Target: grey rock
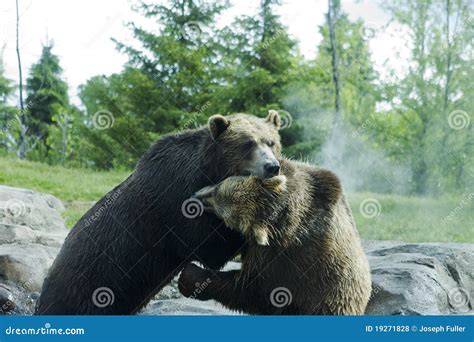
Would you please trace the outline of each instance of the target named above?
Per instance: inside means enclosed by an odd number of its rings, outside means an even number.
[[[456,314],[473,315],[474,281],[474,244],[438,243],[428,243],[412,244],[390,241],[364,241],[364,247],[369,259],[371,270],[373,286],[372,295],[369,305],[366,311],[366,315],[449,315]]]
[[[60,200],[50,195],[23,189],[19,189],[0,185],[0,304],[5,297],[15,305],[14,313],[31,313],[35,295],[41,288],[43,281],[63,242],[68,232],[60,213],[65,208]]]
[[[12,292],[11,288],[7,286],[4,284],[0,284],[0,311],[3,313],[7,313],[15,309],[15,306]]]
[[[27,226],[33,230],[37,230],[41,232],[62,232],[66,227],[60,213],[65,209],[59,199],[47,194],[38,193],[30,190],[16,188],[5,186],[0,186],[0,223],[5,224]]]
[[[392,241],[363,241],[363,245],[368,257],[372,275],[373,287],[372,297],[366,311],[366,315],[431,315],[474,314],[472,301],[474,294],[474,244],[438,243],[426,243],[414,244]],[[234,315],[238,313],[223,308],[220,304],[211,301],[203,302],[181,297],[178,291],[176,281],[169,285],[140,313],[145,315],[174,314]],[[239,268],[239,263],[232,262],[225,266],[227,270]],[[164,295],[172,292],[172,296]]]

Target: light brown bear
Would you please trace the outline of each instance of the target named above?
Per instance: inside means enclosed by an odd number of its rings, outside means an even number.
[[[249,241],[254,240],[260,245],[269,245],[269,237],[272,233],[271,226],[269,219],[279,207],[278,204],[283,198],[284,193],[286,190],[286,176],[280,175],[271,178],[261,179],[253,176],[249,177],[236,176],[228,178],[216,186],[209,186],[202,189],[195,194],[196,198],[202,199],[205,211],[214,213],[224,221],[227,227],[237,230],[247,237]]]
[[[329,171],[306,164],[282,159],[281,163],[281,176],[265,179],[253,177],[231,177],[214,186],[204,188],[195,195],[204,202],[205,208],[222,218],[228,227],[241,231],[247,239],[246,249],[242,253],[242,269],[225,272],[214,272],[189,263],[182,273],[179,282],[180,291],[186,296],[193,294],[196,284],[206,282],[206,289],[194,297],[201,300],[214,299],[229,308],[251,314],[314,315],[360,315],[364,313],[371,291],[371,279],[367,259],[362,249],[351,211],[344,198],[338,177]]]

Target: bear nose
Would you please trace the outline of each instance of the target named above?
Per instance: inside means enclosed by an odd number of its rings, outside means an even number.
[[[275,176],[279,174],[280,168],[280,167],[279,163],[272,162],[270,163],[265,164],[264,168],[266,176],[269,177]]]

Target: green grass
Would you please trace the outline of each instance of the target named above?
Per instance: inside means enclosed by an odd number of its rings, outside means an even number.
[[[404,197],[404,196],[369,193],[355,193],[346,195],[352,209],[358,229],[362,237],[366,239],[383,240],[398,240],[408,242],[474,242],[474,195],[445,198]],[[366,208],[370,207],[369,203],[374,203],[373,198],[379,203],[378,209],[373,213]]]
[[[474,242],[474,195],[470,199],[466,196],[433,199],[429,198],[409,197],[368,193],[354,193],[347,196],[353,211],[357,226],[362,237],[366,239],[391,240],[399,240],[409,242]],[[12,158],[0,157],[0,184],[31,189],[52,194],[62,200],[67,208],[63,215],[68,227],[72,227],[77,220],[99,199],[128,176],[131,171],[115,171],[101,172],[85,169],[72,169],[32,162],[22,161]],[[375,216],[371,217],[372,212],[359,209],[362,203],[376,203],[372,199],[378,201],[379,205],[375,204]]]
[[[96,171],[88,169],[71,169],[58,166],[52,166],[40,163],[27,161],[22,161],[15,158],[4,157],[0,157],[0,184],[16,187],[26,188],[38,191],[52,194],[62,200],[66,207],[66,211],[62,214],[68,227],[72,227],[77,220],[99,199],[128,176],[131,171]]]

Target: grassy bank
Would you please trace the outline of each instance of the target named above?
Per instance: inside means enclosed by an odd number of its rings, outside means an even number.
[[[474,196],[457,196],[433,199],[433,198],[408,197],[393,195],[386,195],[370,193],[356,193],[347,195],[351,207],[360,233],[363,238],[379,240],[399,240],[409,242],[474,242]],[[376,210],[372,212],[371,207]]]
[[[474,242],[474,217],[473,213],[474,205],[474,198],[466,196],[453,196],[435,199],[429,198],[408,197],[370,193],[354,193],[347,196],[353,211],[357,225],[362,237],[368,239],[399,240],[409,242]],[[63,215],[68,226],[72,227],[75,223],[92,204],[128,176],[130,171],[113,171],[101,172],[84,169],[70,169],[58,166],[54,166],[8,158],[0,157],[0,184],[31,189],[52,194],[62,200],[65,204],[67,209]]]
[[[45,164],[35,162],[23,161],[13,158],[0,157],[0,184],[9,186],[26,188],[38,191],[52,194],[62,200],[66,207],[66,211],[63,214],[68,227],[72,227],[77,220],[90,208],[93,203],[99,199],[128,176],[130,171],[97,171],[86,169],[71,169],[58,166],[52,166]]]

